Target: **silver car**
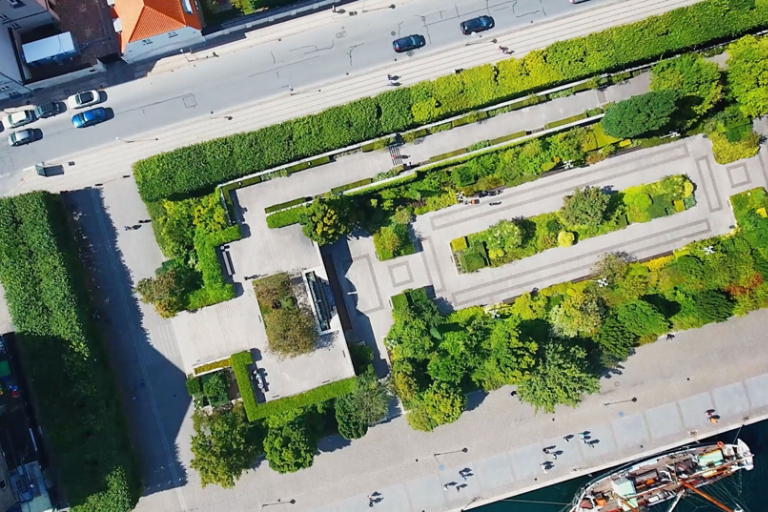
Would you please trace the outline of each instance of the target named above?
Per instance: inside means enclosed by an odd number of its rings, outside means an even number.
[[[35,131],[31,129],[25,129],[10,134],[8,138],[9,144],[12,146],[19,146],[34,142],[37,138]]]

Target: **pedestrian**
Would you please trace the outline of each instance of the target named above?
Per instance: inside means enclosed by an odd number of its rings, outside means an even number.
[[[588,443],[591,448],[594,448],[596,443],[594,442],[596,441],[591,441]]]
[[[392,81],[394,80],[393,76],[389,74],[387,76],[387,80],[391,82]]]
[[[444,484],[443,488],[445,492],[446,491],[447,491],[449,486],[447,485],[449,484]]]
[[[545,462],[541,464],[541,467],[544,473],[547,473],[548,471],[548,469],[549,463]]]
[[[128,231],[132,229],[131,227],[126,225],[125,227],[124,225],[124,230],[127,231]]]
[[[462,478],[463,481],[466,481],[467,479],[467,477],[465,473],[464,472],[460,472],[460,474]]]
[[[570,435],[566,435],[565,437],[564,435],[564,439],[566,442],[570,442],[570,440],[572,436]]]
[[[517,391],[512,391],[510,394],[511,397],[515,397],[517,395]]]
[[[553,460],[557,460],[557,454],[556,452],[552,452],[551,454],[553,458]]]
[[[671,340],[675,338],[675,335],[670,333],[669,332],[666,336],[667,341],[668,340]]]
[[[551,454],[550,453],[549,448],[543,448],[543,453],[547,455]]]

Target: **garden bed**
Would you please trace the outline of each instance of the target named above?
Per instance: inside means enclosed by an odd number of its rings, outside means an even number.
[[[488,266],[497,267],[557,247],[569,246],[586,239],[622,229],[630,224],[646,222],[695,207],[694,186],[684,175],[669,176],[658,182],[631,187],[623,191],[601,197],[602,192],[595,192],[598,199],[604,201],[604,209],[598,222],[588,225],[571,225],[564,219],[563,211],[542,214],[528,218],[512,221],[503,220],[486,230],[453,240],[451,246],[459,270],[464,273],[473,272]]]

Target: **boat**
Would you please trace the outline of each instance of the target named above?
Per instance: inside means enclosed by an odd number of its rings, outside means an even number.
[[[754,457],[746,443],[738,438],[734,444],[722,443],[686,446],[648,459],[632,463],[593,480],[580,490],[569,508],[571,512],[646,512],[650,507],[670,500],[674,500],[667,512],[672,511],[682,497],[692,494],[699,495],[726,511],[734,511],[704,493],[701,488],[726,478],[741,470],[752,470],[754,466]]]

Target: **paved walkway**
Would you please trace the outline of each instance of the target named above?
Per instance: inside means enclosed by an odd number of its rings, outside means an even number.
[[[146,157],[192,143],[267,126],[292,118],[321,111],[331,106],[374,95],[386,90],[387,86],[381,79],[383,73],[393,73],[403,77],[402,82],[407,85],[451,73],[458,68],[466,68],[486,63],[494,63],[505,57],[496,49],[499,44],[516,49],[516,55],[521,56],[534,49],[545,47],[555,41],[568,39],[620,24],[628,23],[678,7],[695,3],[700,0],[635,0],[629,9],[624,2],[599,7],[545,23],[541,23],[498,37],[498,44],[472,44],[387,66],[347,77],[332,83],[325,83],[299,90],[293,96],[282,94],[238,109],[234,112],[217,112],[215,117],[205,116],[196,120],[157,130],[150,130],[132,137],[142,142],[127,144],[117,141],[84,152],[62,156],[55,161],[66,163],[63,175],[46,178],[27,173],[13,192],[19,193],[42,188],[53,191],[74,190],[112,181],[130,174],[133,163]],[[224,117],[232,113],[234,117],[230,122]]]

